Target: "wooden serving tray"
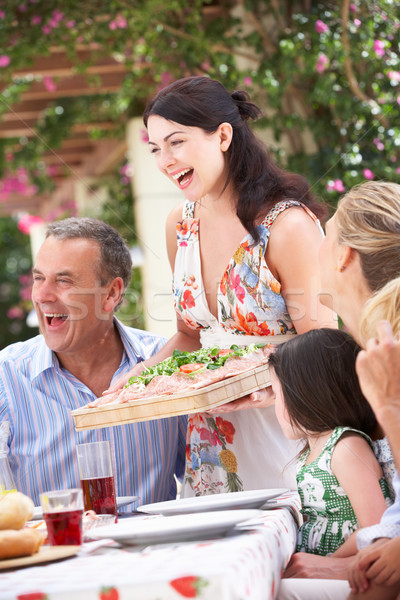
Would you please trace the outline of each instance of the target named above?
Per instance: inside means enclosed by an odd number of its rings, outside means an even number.
[[[183,393],[149,397],[132,401],[124,404],[112,404],[97,408],[82,408],[72,411],[75,427],[77,431],[125,424],[205,411],[239,398],[270,385],[269,370],[268,364],[262,364],[250,370],[196,390],[191,390]]]

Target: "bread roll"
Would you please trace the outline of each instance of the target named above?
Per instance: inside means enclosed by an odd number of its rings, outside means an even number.
[[[11,529],[17,530],[22,528],[27,520],[31,519],[33,515],[34,504],[29,497],[19,492],[11,492],[4,495],[0,496],[0,530]]]
[[[16,531],[17,530],[4,530],[0,531],[0,560],[32,555],[37,552],[44,541],[42,534],[34,529],[27,528]]]

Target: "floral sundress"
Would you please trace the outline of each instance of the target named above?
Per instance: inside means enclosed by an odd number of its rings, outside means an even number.
[[[284,201],[277,203],[258,227],[260,238],[258,244],[254,244],[250,233],[243,239],[230,261],[221,279],[218,291],[218,320],[210,312],[202,282],[199,237],[201,233],[200,220],[194,217],[194,203],[185,201],[182,221],[177,223],[177,251],[174,274],[174,297],[176,310],[189,327],[200,330],[200,337],[203,348],[215,345],[228,348],[231,344],[247,345],[253,342],[275,343],[291,338],[296,332],[280,290],[280,284],[274,277],[266,264],[265,257],[271,226],[278,215],[293,206],[302,207],[319,226],[318,219],[299,201]],[[282,487],[296,489],[295,474],[295,457],[298,451],[298,444],[285,438],[275,417],[274,406],[264,408],[257,408],[228,413],[215,417],[205,413],[194,414],[189,417],[186,454],[186,468],[182,496],[200,495],[256,489]]]
[[[365,438],[374,451],[374,446],[370,438],[363,432],[347,427],[336,427],[325,445],[319,457],[309,464],[304,464],[309,454],[309,449],[300,456],[298,462],[297,483],[302,505],[302,510],[305,520],[298,533],[297,551],[306,552],[321,555],[329,555],[336,551],[359,527],[355,513],[349,499],[332,470],[331,465],[332,455],[336,445],[345,432],[353,432]],[[389,487],[383,476],[379,483],[388,506],[392,503]]]

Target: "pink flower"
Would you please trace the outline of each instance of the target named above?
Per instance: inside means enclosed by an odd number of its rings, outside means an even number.
[[[383,57],[385,53],[385,45],[383,41],[381,40],[375,40],[373,46],[373,50],[374,50],[377,57]]]
[[[381,140],[378,139],[380,138],[376,138],[373,140],[375,145],[376,145],[377,149],[381,151],[384,150],[384,145]]]
[[[364,169],[363,172],[364,177],[368,180],[370,180],[374,179],[375,175],[374,174],[370,169]]]
[[[389,71],[387,75],[388,75],[388,77],[391,81],[393,83],[397,85],[399,82],[400,84],[400,71]]]
[[[203,71],[208,72],[210,70],[211,66],[209,61],[207,60],[201,64],[201,69],[202,67]]]
[[[5,18],[5,12],[2,10],[0,10],[0,18],[3,19]]]
[[[172,74],[168,71],[165,71],[161,73],[161,82],[163,86],[167,86],[171,82],[173,78]]]
[[[315,31],[320,34],[327,33],[329,30],[329,28],[322,20],[318,19],[315,24]]]
[[[58,22],[61,21],[64,16],[64,13],[57,9],[55,9],[52,14],[53,19]]]
[[[322,73],[328,68],[330,62],[328,58],[325,54],[321,53],[320,52],[317,59],[316,68],[317,72],[321,74]]]
[[[49,92],[54,92],[57,88],[56,84],[50,76],[46,76],[42,79],[45,89]]]
[[[250,76],[246,76],[243,81],[245,86],[246,86],[250,87],[252,84],[252,78]]]
[[[58,167],[55,165],[48,165],[45,170],[47,175],[50,177],[54,177],[57,175],[58,171]]]
[[[110,22],[108,27],[112,30],[116,30],[117,28],[121,29],[125,29],[127,26],[127,22],[126,18],[122,15],[118,14],[115,19]]]
[[[358,27],[361,25],[361,21],[357,18],[355,18],[354,20],[354,24],[357,28]]]
[[[44,25],[42,28],[43,33],[46,35],[50,34],[52,30],[52,28],[48,25]]]
[[[22,287],[19,291],[19,297],[23,300],[29,300],[31,297],[31,289],[27,287]]]
[[[133,173],[132,166],[128,161],[126,164],[122,166],[119,170],[120,175],[126,177],[131,177]]]
[[[67,22],[66,25],[67,28],[72,28],[76,25],[76,21],[75,20],[71,20]]]
[[[329,191],[335,191],[341,193],[345,191],[346,189],[341,179],[336,179],[333,181],[331,180],[327,183],[326,188]]]
[[[400,168],[399,166],[396,170],[397,173],[400,174]]]
[[[42,218],[38,216],[34,216],[29,214],[24,214],[19,220],[17,226],[18,228],[22,233],[29,234],[32,227],[36,225],[44,223]]]
[[[353,3],[351,5],[350,3],[350,8],[351,12],[355,13],[355,12],[359,11],[358,10],[357,6]]]
[[[30,277],[27,275],[23,275],[19,276],[19,281],[21,285],[28,285],[30,282]]]
[[[6,67],[10,64],[11,60],[9,56],[7,55],[0,55],[0,67]]]
[[[42,17],[38,15],[34,15],[31,19],[31,24],[33,25],[37,25],[41,23],[42,21]]]
[[[118,28],[123,29],[127,27],[127,22],[126,18],[121,15],[117,15],[116,19],[118,26]]]
[[[12,306],[7,312],[7,317],[10,319],[17,319],[22,320],[25,316],[24,312],[21,307],[17,306]]]
[[[140,132],[140,138],[142,142],[147,144],[149,140],[148,134],[146,129],[141,129]]]
[[[399,105],[400,105],[400,96],[398,96],[396,100]]]

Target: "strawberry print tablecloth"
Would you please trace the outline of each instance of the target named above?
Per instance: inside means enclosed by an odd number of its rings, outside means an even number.
[[[237,532],[222,538],[208,540],[150,546],[145,548],[103,546],[93,551],[96,544],[85,543],[77,556],[64,561],[17,570],[0,572],[0,599],[5,600],[129,600],[136,598],[143,600],[180,600],[187,598],[237,600],[272,600],[276,594],[280,577],[295,548],[300,505],[297,493],[289,493],[281,497],[249,525]]]

